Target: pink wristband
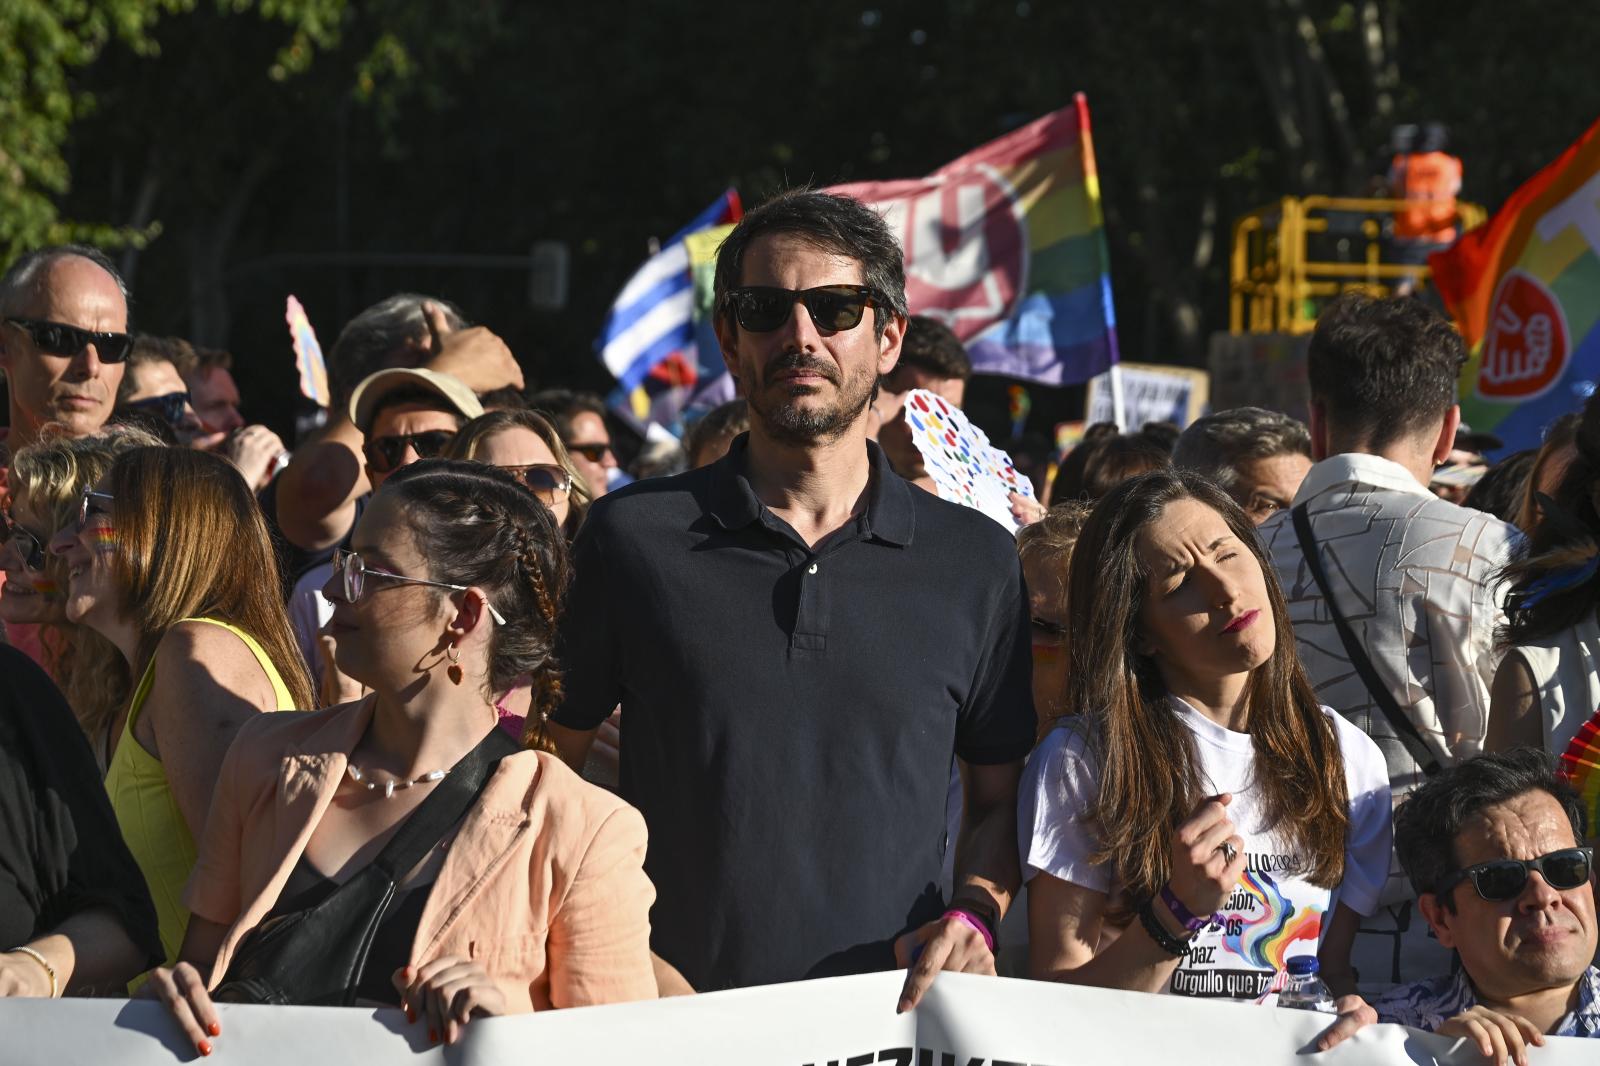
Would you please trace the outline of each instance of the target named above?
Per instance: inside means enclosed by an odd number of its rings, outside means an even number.
[[[983,923],[964,910],[953,908],[946,911],[940,918],[945,919],[954,918],[967,925],[979,933],[989,950],[993,952],[995,947],[993,934],[985,927]]]

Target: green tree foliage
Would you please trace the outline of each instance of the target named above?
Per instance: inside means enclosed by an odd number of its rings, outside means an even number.
[[[92,220],[107,234],[161,233],[145,249],[125,251],[145,325],[233,347],[249,392],[268,410],[293,388],[281,311],[286,292],[301,296],[328,344],[344,320],[377,297],[405,288],[446,295],[508,337],[534,379],[608,387],[590,346],[616,288],[645,256],[647,238],[668,236],[730,184],[753,203],[783,185],[916,176],[1087,91],[1094,119],[1124,356],[1196,364],[1226,315],[1226,257],[1231,222],[1240,212],[1294,192],[1359,193],[1388,163],[1384,147],[1395,122],[1444,121],[1466,166],[1466,196],[1493,206],[1600,115],[1600,82],[1587,75],[1600,45],[1600,22],[1573,5],[1454,0],[1123,0],[1114,4],[1036,0],[816,0],[788,8],[694,0],[549,5],[489,0],[0,0],[0,254],[62,231],[65,219]],[[573,250],[571,306],[560,315],[530,310],[524,272],[393,264],[401,253],[523,254],[539,239],[563,240]]]

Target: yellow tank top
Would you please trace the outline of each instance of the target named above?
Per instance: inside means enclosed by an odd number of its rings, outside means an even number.
[[[134,738],[134,728],[153,683],[155,659],[152,655],[132,695],[128,717],[119,742],[109,762],[105,783],[122,835],[144,875],[155,905],[166,965],[173,965],[185,934],[189,913],[180,898],[198,856],[195,842],[172,793],[162,763]],[[235,626],[207,617],[182,620],[217,625],[239,637],[251,651],[271,682],[278,710],[294,710],[294,699],[270,659],[255,639]]]

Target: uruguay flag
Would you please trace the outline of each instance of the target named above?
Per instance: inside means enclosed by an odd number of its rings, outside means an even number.
[[[726,376],[713,338],[708,346],[701,335],[709,332],[709,286],[695,278],[708,265],[691,254],[690,236],[736,223],[742,212],[737,191],[729,189],[677,234],[633,274],[614,301],[596,345],[603,363],[620,384],[610,398],[610,407],[639,428],[652,423],[680,433],[682,412],[690,406],[708,406],[726,399]]]

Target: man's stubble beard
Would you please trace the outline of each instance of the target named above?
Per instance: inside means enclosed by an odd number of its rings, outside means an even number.
[[[839,438],[859,419],[870,402],[876,379],[876,373],[867,373],[840,383],[817,361],[779,359],[768,365],[767,371],[771,373],[801,365],[818,367],[839,390],[839,398],[834,404],[817,408],[804,408],[793,402],[801,397],[786,394],[775,402],[768,399],[768,386],[764,385],[746,397],[753,416],[761,422],[772,440],[787,445],[806,445],[830,442]]]

